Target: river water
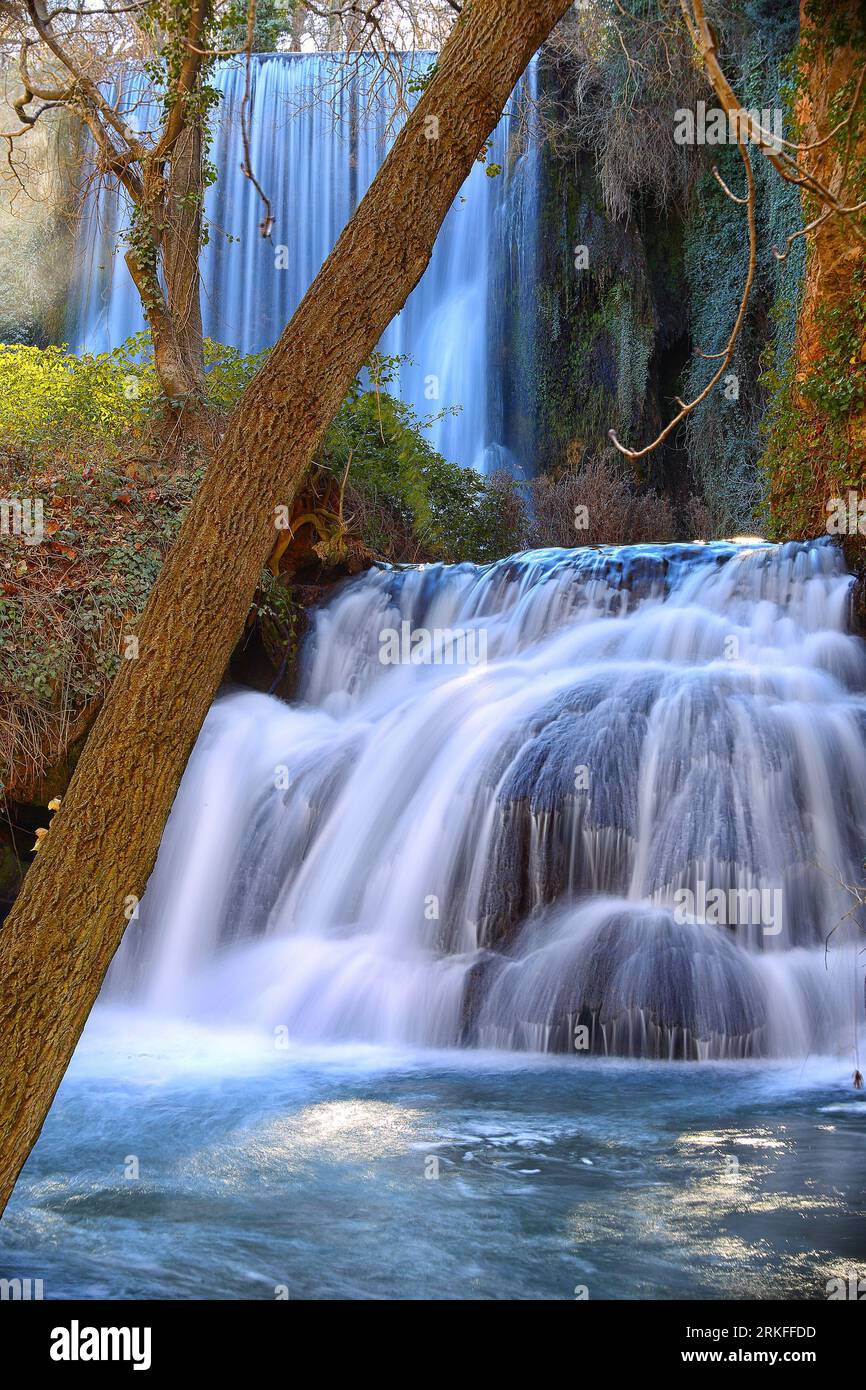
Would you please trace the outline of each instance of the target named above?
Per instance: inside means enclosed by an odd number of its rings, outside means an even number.
[[[829,1279],[866,1271],[866,1105],[851,1088],[849,1067],[829,1058],[789,1064],[599,1061],[349,1047],[277,1050],[269,1037],[176,1025],[172,1032],[132,1013],[95,1016],[0,1227],[0,1266],[5,1277],[42,1277],[46,1297],[122,1298],[559,1299],[822,1298]]]

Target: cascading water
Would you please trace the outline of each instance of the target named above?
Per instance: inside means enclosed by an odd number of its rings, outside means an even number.
[[[271,200],[276,224],[270,240],[259,235],[263,207],[251,182],[243,176],[240,116],[246,74],[238,65],[218,65],[211,82],[220,92],[211,156],[220,173],[205,202],[211,235],[201,257],[204,334],[249,353],[271,346],[293,313],[381,164],[396,129],[375,65],[355,57],[349,74],[330,56],[274,53],[253,59],[251,95],[251,160],[256,176]],[[531,474],[533,412],[509,363],[511,344],[518,339],[529,361],[535,332],[534,299],[540,154],[530,130],[538,70],[534,60],[492,137],[486,165],[476,164],[444,223],[426,273],[380,342],[383,353],[405,357],[393,389],[424,418],[444,412],[431,426],[430,440],[448,459],[486,471],[500,466]],[[119,250],[129,211],[115,193],[87,199],[78,233],[67,336],[74,351],[108,351],[144,328],[140,304]],[[153,129],[158,117],[143,78],[134,78],[125,89],[122,107],[135,129]],[[436,55],[418,54],[403,60],[421,74]],[[485,172],[496,165],[502,172],[490,179]]]
[[[491,565],[374,570],[351,582],[315,617],[298,705],[236,690],[219,699],[209,715],[182,784],[144,902],[112,968],[106,992],[158,1012],[279,1028],[299,1042],[355,1041],[696,1058],[852,1053],[863,1008],[863,960],[848,885],[861,882],[866,832],[866,662],[861,641],[846,632],[850,584],[840,553],[828,542],[769,545],[724,543],[527,553]]]

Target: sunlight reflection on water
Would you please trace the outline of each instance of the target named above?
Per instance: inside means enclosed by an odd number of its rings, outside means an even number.
[[[826,1280],[866,1264],[864,1149],[866,1103],[849,1095],[847,1064],[828,1058],[801,1065],[635,1063],[374,1049],[300,1049],[276,1053],[267,1034],[227,1035],[104,1012],[93,1020],[0,1229],[0,1272],[45,1278],[47,1296],[272,1298],[279,1284],[294,1298],[569,1298],[584,1284],[591,1298],[823,1297]],[[124,1180],[124,1160],[139,1155],[140,1180]]]

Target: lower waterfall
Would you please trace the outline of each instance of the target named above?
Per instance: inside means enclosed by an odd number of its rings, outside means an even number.
[[[234,688],[216,700],[190,760],[145,897],[110,971],[104,994],[161,1014],[279,1030],[300,1042],[355,1041],[692,1059],[855,1054],[866,961],[850,886],[861,883],[866,842],[866,664],[862,642],[847,632],[851,579],[830,541],[805,543],[723,543],[528,552],[492,564],[375,569],[348,583],[314,616],[297,704]]]

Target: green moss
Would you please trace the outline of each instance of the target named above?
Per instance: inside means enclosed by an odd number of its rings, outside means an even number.
[[[862,265],[852,276],[852,293],[843,304],[820,305],[817,316],[823,354],[815,372],[802,387],[802,395],[814,403],[833,423],[840,424],[853,412],[863,408],[866,403],[866,367],[861,360],[861,348],[866,339],[866,269]]]
[[[866,271],[862,267],[853,277],[854,293],[842,308],[819,307],[817,318],[822,352],[808,379],[795,391],[793,365],[790,358],[780,371],[774,362],[761,378],[771,398],[764,424],[766,445],[761,462],[770,495],[764,521],[772,538],[812,536],[823,530],[826,520],[826,504],[830,498],[864,486],[864,460],[852,457],[847,424],[851,411],[862,409],[866,398],[866,373],[859,355],[866,336]]]
[[[657,415],[650,373],[659,316],[654,302],[646,249],[639,225],[613,222],[604,211],[597,177],[591,157],[563,160],[545,153],[544,194],[539,214],[539,288],[536,302],[538,325],[532,376],[537,413],[538,471],[557,469],[571,456],[594,456],[608,447],[607,433],[612,426],[624,434],[644,436]],[[587,247],[588,265],[581,267],[575,264],[577,247]]]
[[[600,455],[611,427],[629,444],[647,444],[676,411],[675,396],[697,396],[718,366],[699,355],[722,349],[737,317],[747,264],[743,211],[723,195],[708,168],[690,196],[690,176],[660,209],[654,200],[650,157],[646,190],[631,192],[631,221],[614,220],[603,205],[594,152],[546,156],[540,232],[542,254],[536,379],[540,469],[559,468],[568,457]],[[766,489],[759,465],[766,394],[760,380],[760,357],[769,333],[781,362],[790,352],[796,324],[797,289],[803,270],[801,242],[782,265],[771,250],[801,225],[799,191],[782,182],[760,155],[753,156],[758,193],[759,268],[747,318],[730,370],[738,382],[725,393],[718,389],[645,464],[647,476],[671,495],[689,491],[696,479],[711,505],[715,529],[729,532],[752,526]],[[783,101],[785,59],[797,41],[797,10],[776,0],[750,0],[739,25],[727,15],[724,26],[729,38],[725,61],[736,88],[749,106],[775,107]],[[735,146],[710,151],[730,187],[741,187],[744,169]],[[588,247],[588,269],[574,267],[574,247]],[[774,301],[791,305],[786,316],[769,316]],[[614,44],[609,61],[614,67],[621,61]],[[569,93],[553,93],[568,109]]]
[[[769,351],[777,373],[783,373],[792,351],[804,265],[802,240],[797,241],[785,262],[778,261],[772,250],[803,225],[799,191],[783,181],[757,150],[750,151],[755,180],[758,263],[747,315],[725,378],[732,377],[727,393],[722,381],[688,419],[685,434],[691,466],[710,507],[716,530],[725,533],[754,529],[763,513],[768,492],[760,463],[763,444],[762,422],[767,404],[767,379],[761,374]],[[700,393],[719,366],[697,354],[720,352],[727,342],[738,313],[747,271],[748,243],[744,209],[724,196],[708,169],[687,219],[685,255],[690,309],[689,331],[695,353],[685,373],[684,396],[689,399]],[[758,0],[745,8],[750,38],[744,50],[729,59],[733,85],[747,108],[785,108],[788,127],[791,113],[790,56],[798,37],[796,10],[769,0]],[[713,151],[721,176],[734,192],[743,189],[743,161],[736,146],[722,146]]]

